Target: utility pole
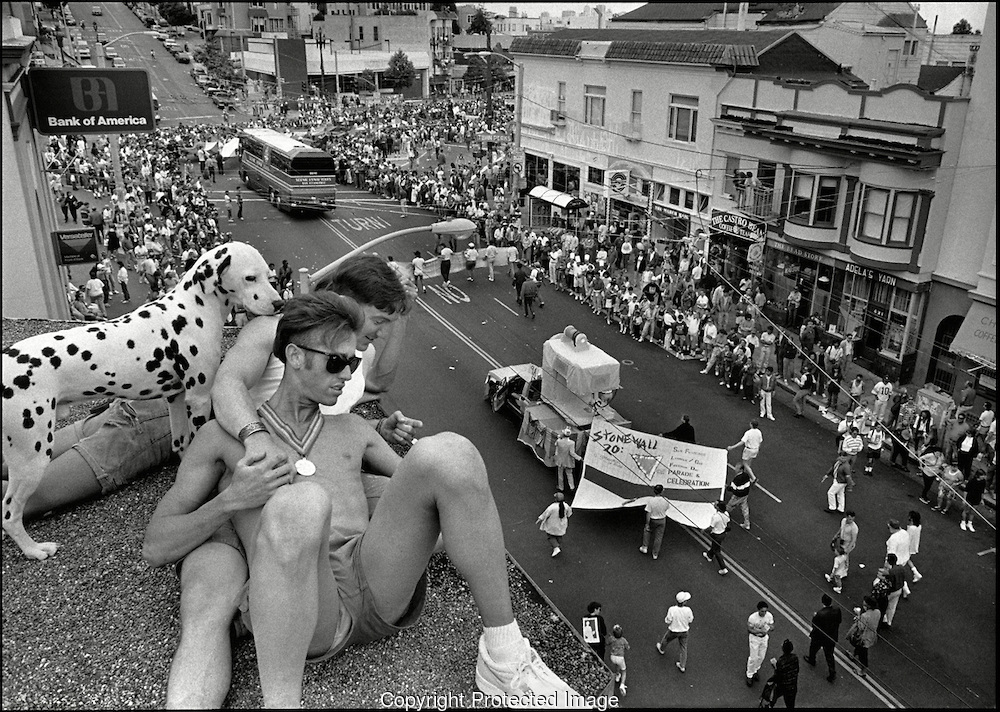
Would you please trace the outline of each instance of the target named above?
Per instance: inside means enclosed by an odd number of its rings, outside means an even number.
[[[493,113],[492,88],[493,82],[492,69],[488,60],[489,55],[483,58],[485,70],[485,99],[486,103],[485,112],[485,117],[487,132],[492,130],[494,114]],[[488,30],[486,34],[487,48],[487,52],[492,52],[491,45],[491,32]]]
[[[325,78],[324,53],[325,40],[322,29],[318,29],[319,37],[317,42],[319,50],[320,58],[321,82],[321,91],[325,99]]]

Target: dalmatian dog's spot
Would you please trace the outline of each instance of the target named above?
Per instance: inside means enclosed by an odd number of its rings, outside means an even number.
[[[2,392],[3,454],[9,469],[9,483],[2,507],[3,529],[29,558],[44,560],[58,550],[55,542],[35,542],[24,528],[22,518],[25,503],[36,490],[51,456],[57,412],[73,402],[111,396],[143,400],[167,395],[173,446],[181,454],[199,427],[208,421],[211,408],[210,393],[221,358],[222,327],[231,310],[239,305],[254,315],[273,315],[280,306],[280,297],[268,282],[268,265],[260,253],[247,243],[233,242],[215,248],[200,257],[171,292],[115,320],[27,338],[2,351]]]

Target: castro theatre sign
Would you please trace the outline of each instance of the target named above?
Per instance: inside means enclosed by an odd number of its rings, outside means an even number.
[[[74,134],[108,134],[153,131],[155,127],[153,106],[148,72],[144,69],[90,68],[39,68],[28,70],[26,79],[34,129],[43,135]]]

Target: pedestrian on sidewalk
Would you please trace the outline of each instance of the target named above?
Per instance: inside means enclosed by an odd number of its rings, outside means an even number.
[[[873,471],[874,463],[879,461],[885,440],[889,436],[884,426],[878,421],[874,419],[871,421],[872,426],[867,437],[866,460],[864,474],[868,476],[873,476]]]
[[[561,551],[562,538],[566,533],[568,526],[568,519],[572,513],[571,505],[565,504],[563,492],[556,492],[554,496],[555,501],[546,508],[539,516],[536,521],[541,531],[545,532],[548,540],[552,547],[552,557],[557,556]]]
[[[962,512],[960,525],[963,530],[971,532],[975,532],[974,525],[974,518],[978,513],[977,508],[982,502],[986,484],[985,474],[982,469],[976,468],[971,472],[971,478],[965,483],[965,500]]]
[[[608,639],[610,651],[609,658],[612,668],[616,672],[615,679],[623,696],[627,695],[626,678],[627,670],[625,658],[625,652],[629,650],[630,646],[627,640],[623,635],[623,630],[621,626],[616,624],[612,630],[612,636]]]
[[[494,241],[491,239],[485,251],[485,259],[488,269],[488,281],[494,281],[495,277],[495,264],[499,251]]]
[[[656,643],[656,648],[660,655],[665,655],[664,647],[676,638],[679,642],[680,652],[679,660],[675,663],[681,673],[686,672],[688,649],[688,639],[690,627],[694,619],[694,615],[688,604],[692,596],[689,592],[681,591],[676,594],[676,604],[669,608],[664,620],[667,625],[667,629],[659,642]]]
[[[774,672],[767,682],[773,682],[775,687],[772,701],[776,701],[778,697],[783,698],[786,708],[794,708],[797,691],[797,682],[799,674],[799,658],[793,653],[794,648],[793,644],[789,639],[785,639],[782,644],[782,655],[777,658],[771,658],[770,663],[774,668]]]
[[[795,410],[794,417],[799,418],[803,417],[803,410],[805,399],[812,391],[815,383],[811,365],[805,364],[798,378],[793,381],[798,388],[793,398],[793,406]]]
[[[652,540],[652,557],[655,561],[659,555],[665,528],[667,513],[671,506],[669,502],[663,495],[663,484],[656,484],[653,488],[653,495],[628,499],[623,504],[637,502],[644,505],[646,517],[642,540],[642,544],[638,549],[643,555],[647,554]]]
[[[754,474],[750,464],[757,456],[764,437],[759,429],[759,424],[757,420],[751,420],[749,428],[738,442],[727,447],[727,450],[732,450],[743,445],[742,460],[742,466],[753,478]]]
[[[832,475],[834,481],[827,492],[828,502],[825,512],[832,513],[836,512],[845,513],[846,501],[845,493],[853,490],[854,483],[851,472],[849,455],[839,455],[830,473],[825,474],[821,481]]]
[[[762,600],[757,603],[756,611],[749,616],[747,623],[749,646],[749,653],[746,668],[746,686],[752,686],[759,677],[759,670],[766,657],[770,631],[774,630],[774,622],[773,615],[769,612],[767,603]]]
[[[237,205],[237,218],[240,220],[244,220],[243,211],[243,207],[244,201],[242,193],[240,187],[237,187],[237,193],[236,197]]]
[[[703,552],[703,557],[710,562],[714,558],[719,567],[718,571],[719,575],[726,575],[728,571],[722,556],[722,544],[729,529],[730,517],[726,510],[725,502],[719,501],[715,503],[716,512],[713,513],[709,527],[705,530],[711,539],[712,544],[708,551]]]
[[[848,654],[860,667],[858,673],[862,678],[866,677],[869,663],[868,650],[874,646],[877,640],[877,631],[881,616],[876,599],[869,594],[863,598],[862,606],[854,608],[855,618],[846,635],[847,643],[853,647],[853,652]]]
[[[519,260],[514,263],[515,265],[512,277],[512,286],[514,287],[516,295],[516,304],[521,305],[522,303],[521,288],[528,277],[524,264]]]
[[[602,606],[600,602],[592,601],[588,605],[583,627],[585,639],[593,650],[603,662],[605,657],[606,646],[608,633],[604,617],[601,614]]]
[[[121,260],[117,261],[118,268],[118,278],[122,293],[122,303],[129,303],[131,298],[130,293],[128,288],[129,274],[123,262]]]
[[[944,469],[939,478],[938,486],[937,505],[931,509],[942,514],[946,514],[952,503],[957,496],[957,489],[963,480],[962,472],[955,465],[948,465]]]
[[[816,654],[822,648],[828,667],[828,673],[827,680],[832,683],[836,677],[836,672],[834,652],[839,638],[839,628],[842,622],[842,614],[839,608],[833,606],[833,601],[828,594],[823,594],[821,600],[823,607],[813,614],[810,636],[810,646],[808,654],[804,659],[811,667],[816,665]]]
[[[478,258],[478,253],[474,242],[470,242],[467,249],[463,253],[467,275],[467,281],[472,282],[474,281],[474,271],[476,266],[476,262]]]
[[[733,511],[738,507],[741,509],[743,517],[742,528],[750,531],[750,514],[748,498],[753,485],[756,481],[756,477],[741,463],[737,468],[735,476],[727,488],[731,495],[730,499],[726,506],[727,513],[731,516]]]
[[[573,437],[571,428],[566,427],[561,432],[555,443],[555,458],[557,470],[557,492],[563,492],[566,484],[570,490],[575,490],[574,473],[576,463],[583,459],[576,451],[577,443]]]
[[[892,379],[888,376],[885,376],[876,383],[871,392],[875,397],[875,402],[873,408],[873,413],[877,422],[884,423],[890,404],[890,399],[893,393]]]

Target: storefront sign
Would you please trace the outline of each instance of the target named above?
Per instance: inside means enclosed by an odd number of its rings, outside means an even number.
[[[689,215],[673,208],[667,207],[654,203],[652,210],[653,214],[660,217],[679,218],[689,218]]]
[[[62,265],[71,265],[97,262],[98,258],[96,234],[93,227],[79,229],[57,230],[51,233],[56,248],[57,264]]]
[[[94,68],[56,68],[39,67],[30,69],[27,75],[28,92],[31,102],[34,129],[43,135],[74,134],[111,134],[153,131],[155,127],[149,76],[146,69]]]
[[[802,249],[796,246],[785,243],[769,240],[769,247],[774,247],[787,254],[794,256],[811,260],[824,265],[834,266],[837,262],[832,258],[827,256]]]
[[[848,263],[844,266],[846,271],[878,282],[892,286],[896,286],[896,279],[895,277],[873,269],[860,266],[853,263]]]
[[[713,216],[711,222],[712,229],[752,242],[761,242],[765,240],[766,232],[764,224],[741,215],[720,211],[713,211]]]

